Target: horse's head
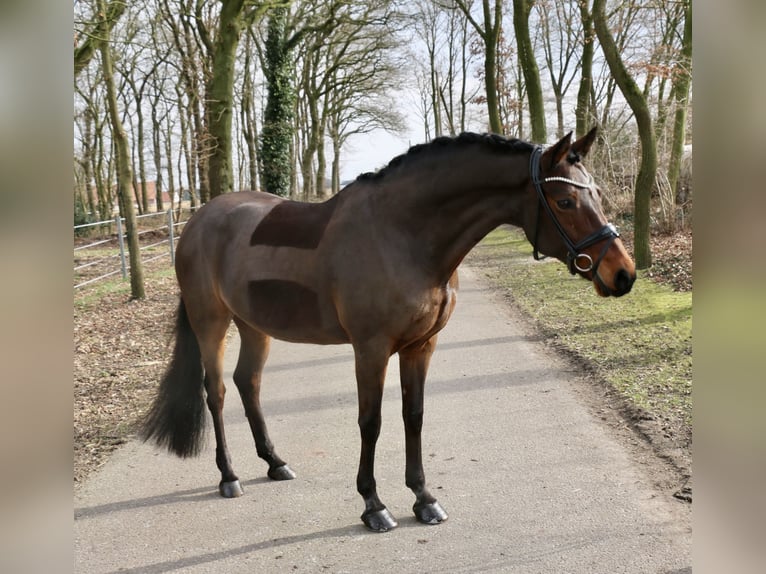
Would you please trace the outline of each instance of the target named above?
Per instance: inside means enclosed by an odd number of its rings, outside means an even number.
[[[539,258],[538,252],[558,259],[567,264],[571,272],[592,281],[598,294],[602,296],[622,296],[630,291],[636,276],[634,263],[626,251],[615,227],[606,221],[601,204],[601,191],[582,163],[596,136],[597,129],[593,128],[589,133],[572,143],[571,132],[554,145],[544,150],[536,148],[531,155],[530,166],[531,194],[538,206],[530,210],[524,226],[525,232],[533,246],[535,258]]]

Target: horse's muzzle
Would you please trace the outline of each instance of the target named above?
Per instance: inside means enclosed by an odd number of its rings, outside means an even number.
[[[604,297],[620,297],[630,292],[635,281],[636,277],[635,272],[632,273],[623,268],[615,273],[613,280],[613,285],[610,287],[606,285],[600,275],[596,272],[593,278],[594,285],[598,294]]]

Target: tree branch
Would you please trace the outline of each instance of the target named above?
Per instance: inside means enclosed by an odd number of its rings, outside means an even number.
[[[89,63],[93,56],[99,48],[103,39],[102,35],[98,33],[101,24],[98,22],[92,24],[90,29],[84,32],[85,38],[80,46],[75,46],[74,51],[74,77],[76,78]],[[105,9],[105,22],[112,28],[126,10],[127,4],[126,0],[112,0]]]

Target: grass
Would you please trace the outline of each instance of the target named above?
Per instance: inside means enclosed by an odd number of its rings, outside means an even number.
[[[609,385],[631,404],[654,418],[670,421],[683,427],[690,427],[692,418],[691,398],[692,376],[691,331],[692,327],[692,293],[675,292],[640,273],[631,293],[621,298],[601,298],[595,292],[591,283],[570,275],[564,265],[557,261],[536,262],[531,257],[531,247],[522,234],[516,230],[501,228],[491,233],[472,253],[468,263],[485,274],[493,286],[502,290],[527,314],[534,320],[548,341],[587,363]]]
[[[115,276],[99,281],[93,283],[87,286],[74,291],[74,298],[73,302],[76,309],[86,310],[95,305],[98,305],[105,296],[112,295],[124,295],[126,299],[130,296],[131,291],[130,278],[123,279],[119,276]],[[175,270],[166,260],[160,269],[153,269],[149,270],[144,267],[144,279],[145,283],[154,279],[170,277],[175,277]]]

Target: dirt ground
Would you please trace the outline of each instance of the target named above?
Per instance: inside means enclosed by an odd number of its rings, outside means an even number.
[[[125,293],[104,295],[96,301],[74,305],[74,476],[75,486],[83,482],[89,474],[106,462],[110,453],[135,432],[139,418],[152,399],[170,352],[169,346],[174,314],[179,299],[175,278],[171,275],[146,282],[146,300],[130,301]],[[655,236],[652,240],[653,265],[650,275],[657,281],[669,284],[678,291],[692,290],[692,232],[683,232],[670,236]],[[87,290],[75,293],[75,302],[87,294]]]

